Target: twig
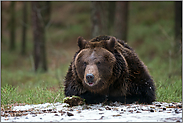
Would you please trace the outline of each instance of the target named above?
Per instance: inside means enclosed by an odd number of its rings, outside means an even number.
[[[60,92],[55,99],[53,103],[54,104],[56,100],[60,95]]]

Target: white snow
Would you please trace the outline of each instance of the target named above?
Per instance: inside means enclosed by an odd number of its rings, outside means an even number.
[[[165,108],[167,109],[163,111],[163,107],[166,107],[170,105],[170,103],[165,103],[161,104],[161,108],[154,105],[147,105],[137,104],[123,105],[116,103],[116,105],[115,106],[111,106],[107,105],[102,106],[102,104],[88,105],[79,106],[67,107],[68,104],[64,103],[59,103],[49,103],[34,105],[17,106],[13,107],[13,111],[20,111],[27,110],[31,109],[32,113],[30,112],[25,116],[18,116],[14,117],[8,116],[5,117],[1,115],[1,122],[82,122],[134,122],[175,122],[179,121],[182,122],[182,108]],[[51,110],[56,112],[52,113],[54,112],[43,112],[43,110]],[[73,116],[68,116],[68,112],[73,114]],[[178,111],[179,112],[175,112],[175,109]],[[39,112],[40,113],[35,113],[35,112]],[[65,112],[66,113],[61,113],[61,112]],[[1,113],[2,115],[2,110]]]

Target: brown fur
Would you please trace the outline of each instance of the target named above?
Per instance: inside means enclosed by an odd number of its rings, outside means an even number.
[[[138,57],[132,48],[122,41],[114,37],[106,36],[100,36],[87,41],[81,37],[78,37],[78,45],[80,49],[75,55],[71,64],[68,72],[65,79],[65,95],[68,96],[76,95],[86,99],[86,102],[93,103],[92,99],[96,99],[95,103],[102,102],[108,97],[107,99],[113,101],[119,101],[129,103],[136,101],[147,103],[150,103],[155,100],[155,89],[153,81],[150,76],[146,66],[144,64]],[[92,81],[92,87],[86,78],[88,74],[92,74],[94,77]]]

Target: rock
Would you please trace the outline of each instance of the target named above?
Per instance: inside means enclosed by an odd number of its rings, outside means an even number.
[[[103,116],[102,115],[100,119],[103,119],[105,117]]]
[[[118,111],[118,108],[113,108],[113,111]]]
[[[164,110],[166,110],[165,106],[163,109]]]
[[[36,117],[37,115],[38,114],[33,114],[32,117]]]
[[[4,116],[6,117],[10,117],[10,114],[9,113],[5,113]]]
[[[61,116],[67,112],[60,110],[62,111],[57,111],[62,114],[61,115]]]
[[[107,107],[104,108],[107,110],[111,110],[111,108],[107,106]]]
[[[54,109],[47,109],[47,111],[51,111],[50,112]]]
[[[182,105],[177,105],[177,108],[182,108]]]
[[[32,111],[31,114],[36,114],[36,111]]]
[[[22,115],[25,116],[29,114],[27,112],[23,112]]]
[[[136,113],[142,113],[140,111],[136,111]]]
[[[100,114],[104,114],[103,111],[102,113],[98,113]]]
[[[77,113],[81,113],[80,109]]]
[[[73,111],[73,109],[69,109],[69,111]]]
[[[99,111],[103,111],[103,109],[98,109]]]
[[[178,109],[175,109],[175,113],[178,113],[176,114],[180,113]]]
[[[46,113],[46,110],[42,110],[42,112]]]
[[[154,106],[158,107],[162,107],[161,106],[160,104],[158,104]]]
[[[53,110],[55,111],[51,111],[50,113],[57,113],[57,111]]]
[[[132,110],[127,111],[133,113],[133,110]]]
[[[159,112],[163,112],[163,110],[159,110]]]
[[[69,116],[73,116],[75,115],[69,112],[67,112],[67,115]]]
[[[57,114],[53,115],[56,116],[60,116]]]
[[[115,115],[111,115],[114,117],[123,116],[119,114]]]
[[[154,112],[154,108],[153,110],[151,107],[150,112]]]

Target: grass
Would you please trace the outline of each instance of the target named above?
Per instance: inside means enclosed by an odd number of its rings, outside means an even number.
[[[181,72],[182,64],[182,59],[181,52],[175,52],[174,43],[174,13],[173,2],[148,2],[148,4],[144,2],[138,3],[140,2],[132,2],[131,5],[131,9],[130,18],[135,18],[130,20],[129,30],[129,40],[128,44],[132,46],[135,50],[141,59],[147,66],[151,75],[155,81],[156,89],[156,93],[157,101],[176,102],[182,102],[182,70]],[[141,12],[145,10],[147,12]],[[157,12],[157,8],[159,8],[158,10]],[[162,11],[167,11],[165,12]]]
[[[14,52],[9,52],[8,49],[9,40],[8,29],[3,26],[2,33],[2,50],[1,57],[2,61],[1,88],[1,106],[6,107],[10,104],[21,103],[31,104],[62,102],[64,97],[63,90],[63,80],[73,56],[77,49],[77,44],[76,40],[78,36],[82,36],[87,39],[90,39],[90,30],[91,26],[90,15],[90,2],[53,2],[52,7],[52,23],[47,28],[47,45],[46,43],[47,50],[48,66],[49,70],[45,73],[39,73],[41,72],[34,73],[33,69],[32,46],[33,48],[32,39],[32,32],[31,27],[29,27],[27,41],[27,56],[20,56],[21,31],[20,24],[17,28],[16,44],[17,48]],[[174,33],[173,28],[174,24],[173,7],[173,2],[130,2],[129,21],[128,43],[136,52],[140,58],[147,66],[152,77],[153,77],[156,87],[156,93],[157,101],[172,102],[178,102],[182,101],[182,59],[181,52],[174,53]],[[22,10],[18,9],[19,17]],[[7,17],[6,16],[2,22],[6,22]],[[60,16],[58,12],[59,11],[63,12]]]
[[[54,103],[61,101],[64,97],[63,90],[61,89],[56,90],[54,88],[51,90],[47,88],[50,88],[50,85],[49,87],[40,85],[38,85],[35,87],[30,86],[26,87],[25,86],[23,87],[27,89],[25,89],[20,91],[18,86],[16,88],[10,85],[6,84],[6,85],[2,87],[1,92],[1,103],[6,110],[9,106],[9,105],[17,103],[34,104],[42,104],[47,102]],[[53,90],[54,89],[54,91]]]

